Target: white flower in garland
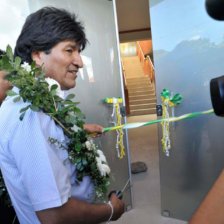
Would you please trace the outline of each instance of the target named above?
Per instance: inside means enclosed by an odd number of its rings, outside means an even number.
[[[107,166],[107,161],[105,156],[102,150],[96,150],[96,145],[95,145],[93,140],[89,138],[85,143],[85,147],[90,151],[96,151],[96,152],[98,156],[96,156],[97,167],[100,172],[101,176],[104,176],[109,175],[110,171],[110,169],[108,165]]]
[[[21,66],[22,68],[28,72],[31,72],[31,66],[26,62],[24,62]]]
[[[99,157],[97,157],[99,160],[105,163],[107,162],[106,159],[106,158],[102,151],[101,150],[97,150],[97,154],[98,152]]]
[[[76,125],[75,125],[70,129],[75,132],[76,132],[80,130],[82,130]]]
[[[107,163],[106,158],[102,151],[101,150],[97,150],[98,157],[96,157],[97,165],[97,167],[101,174],[101,176],[106,176],[108,174],[109,176],[110,170],[110,169],[108,165],[105,163]]]
[[[85,143],[85,147],[90,151],[92,150],[96,150],[96,146],[93,141],[92,139],[88,139]]]
[[[51,78],[45,78],[45,80],[48,84],[49,86],[49,90],[50,90],[52,85],[57,85],[58,86],[56,90],[56,95],[62,98],[64,98],[64,93],[61,89],[60,84],[55,80]]]
[[[109,176],[110,170],[110,169],[108,165],[106,164],[101,163],[97,163],[97,166],[101,174],[101,176],[106,176],[108,174]]]
[[[91,145],[90,141],[86,141],[85,144],[86,148],[89,150],[91,150]]]

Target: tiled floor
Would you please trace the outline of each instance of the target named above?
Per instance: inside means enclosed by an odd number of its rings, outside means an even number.
[[[165,217],[161,216],[160,205],[160,191],[159,168],[158,141],[157,130],[157,124],[147,126],[136,129],[132,129],[128,131],[129,139],[131,162],[142,161],[146,163],[148,168],[147,172],[138,174],[132,175],[133,181],[134,207],[135,208],[126,213],[117,221],[112,223],[117,224],[187,224],[187,222],[180,220]],[[155,120],[157,115],[144,115],[142,116],[133,116],[128,118],[128,123],[146,121]]]

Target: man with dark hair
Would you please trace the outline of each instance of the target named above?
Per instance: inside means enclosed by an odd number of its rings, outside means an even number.
[[[118,219],[124,211],[124,203],[113,193],[110,198],[110,203],[102,204],[90,204],[91,200],[89,196],[93,194],[93,185],[89,177],[85,177],[78,185],[74,178],[76,174],[75,167],[69,162],[63,163],[68,156],[67,150],[59,150],[53,145],[49,144],[48,137],[64,141],[65,137],[61,128],[55,124],[54,120],[42,112],[35,112],[29,109],[24,117],[22,123],[19,119],[20,113],[18,112],[28,104],[23,102],[14,103],[11,98],[2,104],[0,111],[0,136],[4,136],[0,141],[0,163],[5,182],[20,223],[25,224],[47,223],[66,224],[72,223],[89,224],[100,223],[105,221]],[[76,21],[75,16],[64,10],[49,7],[45,7],[32,14],[27,18],[16,44],[15,51],[15,56],[20,56],[23,62],[36,62],[36,66],[41,66],[46,73],[46,77],[50,77],[58,82],[62,90],[66,90],[75,87],[78,69],[83,66],[80,52],[84,49],[87,42],[83,28],[80,23]],[[102,126],[93,124],[91,125],[85,125],[84,129],[89,133],[97,132],[102,134]]]
[[[30,64],[33,60],[32,53],[38,51],[43,51],[47,54],[49,54],[51,49],[57,44],[65,40],[70,40],[76,43],[79,47],[81,52],[85,48],[87,41],[84,31],[84,29],[80,22],[77,22],[74,14],[71,14],[65,10],[54,8],[45,7],[41,9],[27,17],[26,21],[24,25],[21,33],[17,41],[15,49],[15,56],[21,57],[23,63],[25,61]]]

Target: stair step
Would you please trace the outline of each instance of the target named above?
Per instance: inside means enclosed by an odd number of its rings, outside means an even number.
[[[142,75],[144,76],[140,76],[139,78],[130,78],[130,80],[143,79],[149,79],[149,77],[145,75]]]
[[[150,93],[154,94],[154,90],[153,92],[152,87],[141,87],[143,88],[139,87],[135,87],[137,88],[129,88],[128,91],[129,93],[140,92],[152,92]]]
[[[156,103],[151,103],[149,104],[142,104],[134,105],[130,105],[130,109],[132,112],[132,110],[147,109],[155,109],[156,107]]]
[[[131,79],[138,78],[141,76],[143,76],[143,74],[136,73],[136,74],[125,75],[126,81],[126,82],[130,82],[127,80]],[[134,80],[132,80],[131,83],[134,83]],[[141,80],[142,79],[140,79],[140,80]]]
[[[130,87],[130,86],[126,88],[128,88],[128,92],[143,91],[152,91],[154,94],[153,87],[148,85],[149,86],[145,85],[146,86],[135,85],[137,86]]]
[[[130,86],[131,85],[127,85],[127,87],[129,91],[136,90],[145,89],[152,90],[153,87],[151,86],[153,85],[147,84],[142,85],[144,84],[137,84]]]
[[[149,80],[149,77],[142,75],[143,76],[134,77],[130,78],[132,77],[126,78],[126,81],[131,83],[132,82],[141,81],[145,81]]]
[[[150,87],[146,88],[137,88],[129,89],[128,91],[129,95],[138,94],[146,93],[149,94],[154,94],[153,90],[151,89],[153,88],[148,88]]]
[[[140,78],[144,77],[144,73],[139,71],[131,72],[126,71],[125,74],[126,80],[130,80],[132,81],[130,82],[135,81],[131,79],[140,79],[138,78],[142,79]]]
[[[131,106],[132,105],[145,104],[152,103],[156,103],[156,98],[152,98],[150,99],[144,99],[136,100],[132,100],[130,101],[129,99],[129,105]]]
[[[129,104],[132,105],[136,105],[140,103],[140,104],[155,103],[156,101],[156,99],[154,98],[144,97],[146,98],[141,97],[137,97],[133,99],[129,99]]]
[[[139,98],[138,97],[142,98],[146,98],[151,99],[149,98],[153,98],[156,96],[151,92],[142,92],[138,93],[133,93],[129,94],[129,99],[131,100],[137,98],[135,97]]]
[[[144,99],[148,99],[155,98],[155,95],[153,94],[137,94],[135,95],[129,95],[129,101],[133,100]]]
[[[134,69],[129,70],[131,71],[125,70],[125,74],[126,74],[128,79],[136,78],[140,77],[144,77],[145,76],[143,71],[142,70],[138,70],[137,68],[137,70],[133,68]],[[134,75],[139,75],[136,77],[130,77]]]
[[[127,82],[127,88],[130,89],[141,88],[145,88],[152,89],[152,86],[150,82],[139,83],[135,82],[137,83],[129,84]]]
[[[141,79],[131,80],[131,81],[126,79],[127,84],[134,85],[132,84],[140,83],[144,84],[145,83],[151,83],[149,79],[143,80],[145,79]]]
[[[156,109],[143,109],[139,110],[131,110],[130,113],[131,116],[141,115],[152,114],[156,114]]]

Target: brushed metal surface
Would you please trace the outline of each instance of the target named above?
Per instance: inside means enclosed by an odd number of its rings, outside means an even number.
[[[182,103],[174,109],[174,115],[177,116],[187,113],[210,109],[212,108],[210,97],[210,92],[209,85],[210,79],[224,74],[224,42],[223,38],[224,30],[224,22],[218,22],[210,18],[206,13],[204,0],[165,0],[157,3],[150,8],[152,33],[156,79],[157,104],[161,104],[160,93],[165,87],[174,93],[179,93],[183,95]],[[169,216],[185,220],[189,219],[208,191],[223,168],[224,158],[224,152],[223,148],[224,142],[223,134],[224,124],[224,119],[211,114],[177,122],[175,125],[170,125],[171,146],[170,157],[166,157],[162,150],[161,140],[162,134],[161,126],[159,125],[160,167],[161,189],[161,211],[169,211]]]

